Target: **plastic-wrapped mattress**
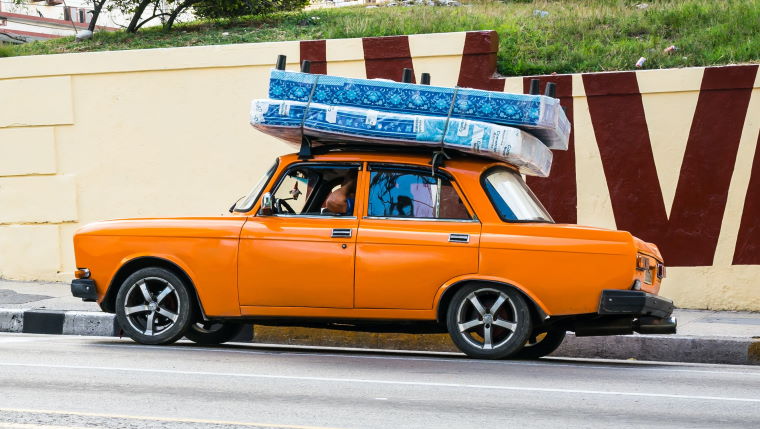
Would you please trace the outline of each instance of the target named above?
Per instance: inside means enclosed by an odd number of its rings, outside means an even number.
[[[478,121],[456,118],[443,117],[397,113],[360,108],[309,103],[294,101],[270,100],[253,100],[251,111],[251,124],[259,130],[300,146],[302,134],[324,140],[343,140],[366,143],[420,145],[448,148],[498,159],[518,167],[523,174],[545,177],[549,174],[552,161],[552,152],[537,138],[519,129]]]
[[[557,99],[545,96],[517,94],[462,88],[440,87],[380,80],[359,79],[277,70],[272,70],[270,76],[269,99],[317,103],[336,106],[346,106],[406,114],[448,117],[486,122],[520,128],[537,137],[550,149],[567,150],[570,132],[570,124]]]

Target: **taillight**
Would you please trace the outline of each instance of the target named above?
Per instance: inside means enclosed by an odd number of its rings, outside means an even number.
[[[650,266],[650,262],[649,258],[643,255],[637,255],[636,265],[636,269],[640,271],[644,271],[648,270]]]
[[[76,270],[75,270],[74,274],[76,279],[86,279],[90,277],[90,270],[86,268],[80,268]]]

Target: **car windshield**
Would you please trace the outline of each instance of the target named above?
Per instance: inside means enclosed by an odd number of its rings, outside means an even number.
[[[496,210],[504,221],[543,222],[553,222],[552,218],[518,173],[506,168],[497,168],[486,171],[483,182],[484,186]]]
[[[259,180],[246,196],[240,199],[235,205],[233,210],[237,212],[245,212],[250,211],[254,203],[268,181],[274,173],[277,167],[278,163],[277,160],[272,166]]]

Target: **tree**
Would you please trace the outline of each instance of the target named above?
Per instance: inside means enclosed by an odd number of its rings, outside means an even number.
[[[233,17],[247,15],[259,15],[281,11],[300,10],[308,4],[310,0],[110,0],[108,8],[117,8],[126,16],[132,16],[126,28],[127,32],[134,33],[147,23],[155,19],[161,19],[165,29],[170,30],[180,15],[192,7],[196,15],[205,18],[212,18]],[[103,6],[108,0],[93,0],[99,13]],[[147,11],[152,9],[150,16],[144,17]],[[95,20],[95,12],[92,19]],[[90,25],[94,29],[94,23]]]
[[[258,15],[282,11],[300,10],[308,4],[310,0],[203,0],[194,6],[196,15],[205,18],[217,18],[234,17],[248,15]]]
[[[94,32],[96,28],[97,21],[100,15],[102,9],[105,4],[108,0],[93,0],[94,9],[93,9],[91,21],[90,22],[88,28],[89,31]]]

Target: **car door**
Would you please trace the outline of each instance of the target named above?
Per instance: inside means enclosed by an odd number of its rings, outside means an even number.
[[[347,204],[352,212],[337,213],[329,211],[324,204],[331,194],[344,186],[346,177],[352,177],[354,187],[361,164],[331,163],[299,163],[288,167],[272,188],[271,194],[275,202],[275,212],[270,215],[259,214],[249,217],[242,229],[239,250],[238,288],[241,306],[352,308],[353,302],[355,242],[358,223],[352,203]]]
[[[478,272],[478,251],[481,225],[467,205],[452,177],[441,170],[433,174],[429,167],[370,164],[367,173],[369,180],[365,180],[367,200],[359,228],[356,257],[355,307],[360,308],[416,309],[431,309],[438,288],[454,277]]]

